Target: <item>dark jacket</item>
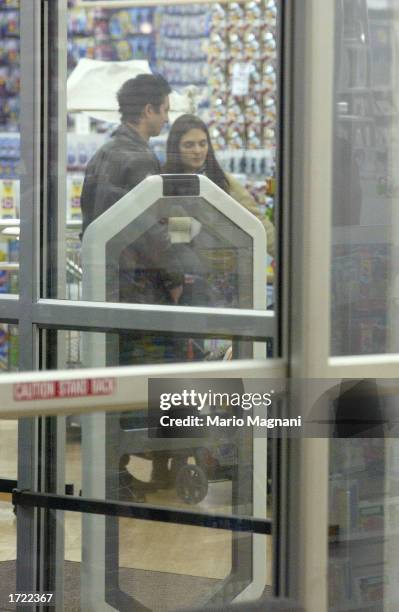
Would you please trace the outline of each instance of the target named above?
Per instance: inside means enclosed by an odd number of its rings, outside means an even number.
[[[87,165],[81,197],[81,203],[83,222],[82,231],[84,232],[88,225],[148,176],[160,173],[160,164],[146,141],[132,128],[125,124],[121,124],[113,133],[111,137],[96,153]]]
[[[83,220],[82,231],[92,222],[148,176],[160,173],[160,164],[148,144],[134,129],[122,123],[113,133],[111,137],[96,153],[87,165],[81,198],[81,204]],[[176,267],[175,257],[171,259],[170,246],[166,227],[157,224],[136,242],[135,247],[129,247],[121,254],[120,269],[120,300],[125,302],[158,303],[166,303],[160,297],[167,294],[167,290],[182,283],[182,273]],[[144,267],[148,272],[147,284],[153,285],[155,272],[156,280],[160,285],[154,293],[152,286],[142,290],[143,277],[136,287],[131,274],[136,268]],[[160,286],[165,282],[165,287]]]
[[[147,304],[173,304],[170,293],[172,288],[185,284],[184,280],[186,275],[197,275],[202,279],[205,275],[198,258],[185,245],[172,245],[169,240],[167,223],[157,222],[133,244],[124,249],[119,259],[119,288],[118,295],[107,297],[113,301]],[[110,138],[96,153],[87,166],[81,198],[83,222],[83,233],[92,222],[148,176],[160,173],[160,165],[149,146],[134,129],[122,123],[115,131]],[[132,332],[119,335],[119,363],[124,364],[175,361],[186,360],[187,342],[178,336],[164,336],[158,333],[144,332]],[[196,282],[195,287],[198,295],[193,295],[192,287],[187,287],[180,301],[181,304],[208,303],[208,295],[201,282]]]

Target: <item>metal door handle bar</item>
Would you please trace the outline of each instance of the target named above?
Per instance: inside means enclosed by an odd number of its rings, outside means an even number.
[[[14,489],[12,493],[12,502],[15,506],[34,507],[55,510],[60,510],[84,513],[131,518],[168,523],[188,525],[239,532],[247,532],[268,535],[272,535],[272,524],[271,520],[258,519],[246,516],[241,517],[218,514],[214,515],[183,510],[172,509],[146,504],[141,504],[119,501],[109,501],[89,498],[34,492],[27,490]]]
[[[12,493],[15,488],[16,488],[18,484],[17,480],[7,479],[0,478],[0,493]]]

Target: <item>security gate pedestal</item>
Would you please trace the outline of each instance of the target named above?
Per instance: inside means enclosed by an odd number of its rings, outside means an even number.
[[[119,301],[120,259],[125,248],[138,245],[146,249],[163,224],[172,245],[186,244],[200,261],[208,262],[207,281],[214,289],[215,307],[266,309],[265,267],[266,237],[261,222],[206,177],[193,175],[150,176],[94,221],[85,231],[82,248],[83,282],[83,299],[90,301]],[[177,450],[178,441],[145,437],[142,429],[125,432],[116,421],[116,416],[94,415],[82,418],[83,495],[105,499],[115,488],[119,467],[116,448],[136,453],[143,449]],[[82,605],[86,612],[115,609],[146,610],[144,606],[118,588],[118,526],[114,518],[85,516],[83,522]],[[233,536],[232,572],[209,599],[220,602],[230,601],[236,597],[254,599],[263,593],[266,577],[266,546],[264,536],[254,535],[238,539]],[[233,507],[244,500],[256,517],[266,517],[267,461],[266,439],[251,439],[238,446],[237,480],[233,484]],[[102,333],[83,334],[83,364],[91,366],[118,365],[118,347]],[[254,343],[252,357],[265,358],[265,351],[261,345]],[[239,342],[239,357],[247,356],[248,343]],[[186,277],[195,277],[196,270],[189,270],[191,263],[184,261]],[[247,473],[248,456],[253,473],[252,484]],[[253,482],[264,483],[264,487],[253,487]],[[187,440],[180,441],[187,448]],[[201,303],[189,305],[207,306]]]

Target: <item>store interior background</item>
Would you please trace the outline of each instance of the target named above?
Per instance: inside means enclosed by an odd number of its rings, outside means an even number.
[[[82,57],[106,61],[148,60],[152,69],[164,75],[178,92],[190,86],[199,115],[210,126],[213,143],[223,169],[238,176],[257,200],[260,212],[274,221],[275,205],[277,50],[277,5],[273,0],[240,3],[137,7],[129,9],[82,9],[68,2],[68,71],[69,75]],[[398,240],[388,232],[398,190],[396,175],[397,139],[391,135],[397,119],[393,71],[394,30],[383,11],[371,10],[373,1],[336,2],[349,12],[338,17],[336,100],[336,137],[350,143],[356,170],[343,182],[339,159],[333,181],[338,193],[352,194],[354,174],[358,174],[361,186],[361,200],[354,218],[345,224],[340,216],[334,221],[331,278],[331,355],[383,354],[397,351],[396,312],[389,303],[390,289],[397,274],[391,250]],[[387,576],[377,539],[388,514],[392,530],[397,532],[399,510],[397,444],[387,453],[379,441],[336,442],[331,451],[331,525],[338,525],[347,540],[340,543],[332,537],[330,551],[330,600],[332,609],[367,609],[378,609]],[[18,0],[0,0],[0,293],[18,293],[18,235],[20,148],[18,129],[19,113],[19,57]],[[143,571],[171,572],[190,573],[206,580],[219,580],[230,571],[230,536],[181,528],[156,530],[146,526],[140,531],[135,527],[134,538],[162,544],[162,552],[143,556],[121,528],[121,565]],[[65,222],[67,227],[66,298],[81,299],[80,239],[80,196],[85,165],[110,132],[110,125],[72,112],[67,116],[67,196]],[[15,422],[3,423],[0,432],[0,473],[16,479],[17,429]],[[0,501],[0,562],[16,559],[15,520],[9,500]],[[0,326],[0,370],[7,371],[18,369],[18,327],[4,324]],[[79,433],[70,428],[67,443],[67,480],[78,493],[81,486],[81,463]],[[66,516],[66,558],[72,563],[79,560],[81,547],[78,518]],[[229,483],[217,483],[199,506],[209,511],[228,511]],[[66,349],[65,366],[78,367],[81,363],[80,333],[76,331],[58,332]],[[264,268],[270,283],[266,289],[269,307],[273,304],[273,261],[267,257]],[[396,536],[391,538],[391,584],[396,597]],[[152,494],[151,502],[168,505],[179,504],[167,493]],[[152,142],[160,161],[164,161],[165,133]],[[381,476],[387,456],[389,468],[382,501]],[[134,458],[144,479],[149,477],[147,462]],[[367,560],[363,551],[374,537],[375,545]],[[145,583],[146,577],[136,574],[136,586]],[[185,583],[181,589],[194,590],[194,583]],[[251,72],[233,67],[251,65]],[[206,546],[207,561],[199,563]],[[164,583],[164,594],[171,587]]]
[[[189,95],[191,108],[209,127],[217,158],[224,170],[236,176],[256,200],[260,213],[274,220],[276,145],[276,61],[277,5],[274,0],[263,0],[250,2],[145,6],[124,9],[80,8],[78,1],[68,1],[68,45],[67,68],[70,75],[81,58],[109,61],[147,60],[152,71],[163,75],[175,91]],[[0,5],[0,96],[3,102],[0,117],[0,208],[2,231],[0,242],[0,292],[18,293],[18,228],[14,225],[19,213],[19,169],[20,143],[18,131],[19,109],[19,57],[18,0],[4,0]],[[95,119],[86,113],[73,112],[67,116],[67,195],[66,206],[67,246],[66,259],[67,277],[66,298],[81,299],[80,225],[81,220],[80,197],[86,163],[112,131],[115,125]],[[18,358],[18,328],[3,325],[0,357],[2,370],[15,370]],[[67,343],[66,367],[78,367],[81,363],[79,336],[71,333]],[[269,255],[265,262],[265,275],[268,279],[267,294],[268,307],[274,306],[273,283],[274,261]],[[151,140],[151,144],[161,163],[165,160],[166,127],[160,137]],[[216,342],[210,342],[210,349],[217,350]]]
[[[81,58],[110,61],[147,60],[152,71],[163,75],[175,91],[189,94],[192,110],[202,118],[209,127],[217,157],[224,170],[236,176],[255,198],[261,214],[274,219],[276,145],[277,29],[277,4],[272,0],[250,2],[145,6],[123,9],[79,8],[76,1],[68,1],[68,42],[67,67],[69,76]],[[131,589],[155,609],[172,608],[178,599],[180,605],[192,604],[214,584],[227,576],[231,568],[231,534],[208,529],[130,521],[122,519],[120,523],[120,579],[128,593]],[[19,48],[19,0],[1,0],[0,5],[0,261],[0,292],[18,294],[19,176],[20,170],[19,105],[20,71]],[[87,113],[67,113],[66,219],[66,298],[81,299],[81,243],[79,236],[81,225],[80,196],[86,163],[113,130],[112,124],[92,118]],[[70,609],[79,605],[79,588],[78,572],[72,564],[81,560],[80,516],[66,513],[65,543],[66,577]],[[81,458],[80,429],[69,422],[66,451],[66,482],[72,485],[75,495],[81,490]],[[0,502],[0,561],[10,562],[16,558],[15,518],[8,498]],[[7,422],[0,430],[0,472],[16,479],[17,437],[17,422]],[[0,370],[15,371],[18,367],[18,326],[2,324],[0,328]],[[210,484],[208,495],[197,507],[210,512],[231,512],[231,482]],[[58,340],[65,348],[65,368],[81,367],[81,332],[73,331],[58,332]],[[160,491],[147,496],[150,503],[178,507],[183,505],[172,491]],[[273,260],[268,255],[265,259],[265,289],[269,308],[273,305]],[[136,475],[144,479],[150,478],[150,462],[134,457],[129,466]],[[150,143],[161,163],[165,160],[166,129]],[[268,584],[271,584],[271,540],[268,549]],[[209,339],[209,349],[219,350],[218,340]],[[133,580],[123,574],[127,567],[136,572]],[[162,591],[163,605],[158,602]]]

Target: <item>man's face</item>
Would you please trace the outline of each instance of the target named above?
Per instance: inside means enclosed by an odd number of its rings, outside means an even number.
[[[150,105],[147,106],[147,113],[146,113],[148,124],[147,122],[148,127],[149,135],[154,137],[159,135],[164,125],[168,122],[169,102],[169,96],[166,96],[163,102],[160,106],[159,110]]]

